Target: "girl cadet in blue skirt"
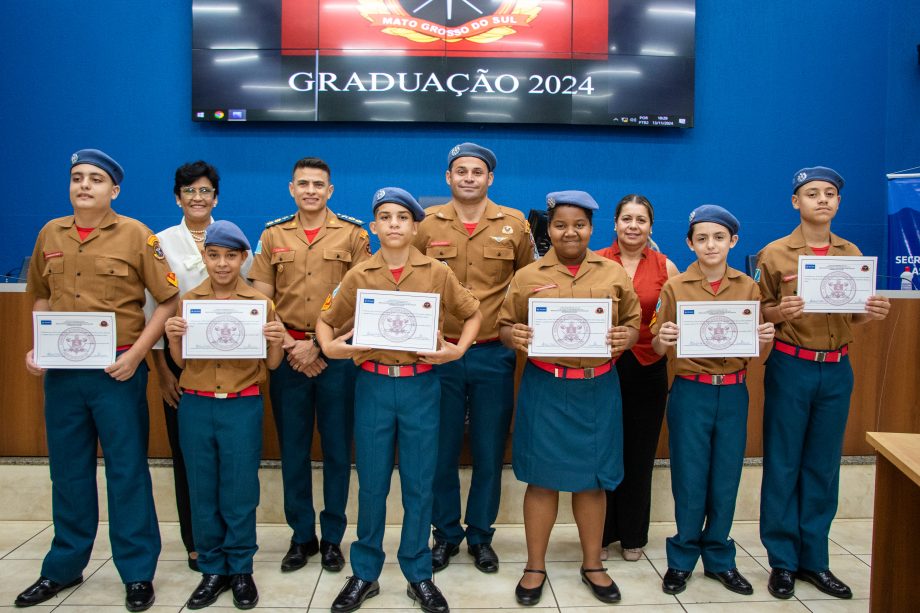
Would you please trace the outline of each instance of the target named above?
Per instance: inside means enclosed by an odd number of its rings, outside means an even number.
[[[524,501],[524,517],[528,554],[524,575],[514,591],[519,604],[531,606],[539,602],[546,576],[545,557],[550,534],[557,515],[559,491],[572,491],[572,504],[583,553],[581,578],[597,599],[609,603],[620,601],[620,590],[601,565],[600,555],[606,505],[605,490],[615,489],[623,477],[621,398],[618,377],[610,358],[563,357],[544,360],[529,359],[520,385],[513,441],[513,468],[517,478],[528,484]],[[613,355],[618,355],[637,342],[641,307],[624,267],[587,249],[593,229],[592,214],[599,206],[589,194],[581,191],[564,191],[547,194],[551,250],[541,259],[518,271],[511,283],[500,313],[500,338],[506,346],[526,353],[534,332],[528,325],[529,298],[583,298],[612,299],[611,327],[606,334]]]
[[[698,559],[702,558],[705,576],[720,581],[727,590],[746,595],[754,593],[751,584],[738,572],[735,562],[735,546],[729,535],[732,524],[746,441],[748,394],[745,382],[748,358],[728,357],[724,358],[681,358],[676,360],[676,375],[671,389],[667,410],[672,485],[678,534],[667,539],[668,569],[663,579],[663,591],[669,595],[683,592]],[[657,309],[650,325],[653,349],[662,356],[676,345],[680,332],[676,322],[677,301],[759,301],[760,293],[756,284],[750,277],[726,265],[728,253],[738,240],[739,221],[723,207],[704,205],[691,212],[687,243],[698,259],[685,272],[668,280],[662,289]],[[762,352],[773,338],[773,323],[763,323],[762,317],[757,331]]]
[[[256,551],[256,510],[259,500],[258,471],[261,457],[263,402],[259,387],[267,378],[267,368],[277,368],[283,358],[284,325],[276,319],[272,301],[245,283],[239,275],[251,247],[242,231],[233,223],[222,220],[212,223],[206,230],[203,256],[208,276],[202,283],[182,296],[177,315],[167,320],[165,328],[172,358],[182,370],[179,382],[183,392],[178,407],[180,442],[186,463],[190,492],[193,538],[199,553],[198,565],[204,576],[186,604],[189,609],[199,609],[214,603],[222,592],[231,589],[235,607],[242,609],[253,608],[258,601],[258,592],[252,577],[253,557]],[[268,306],[262,331],[268,344],[266,359],[183,359],[182,350],[188,323],[181,317],[186,300],[265,300]]]

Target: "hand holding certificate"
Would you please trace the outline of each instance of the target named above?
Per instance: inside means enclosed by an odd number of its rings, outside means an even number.
[[[716,357],[755,357],[759,355],[759,301],[678,301],[676,306],[679,335],[677,341],[677,358]]]
[[[406,351],[433,351],[437,350],[440,301],[440,295],[435,293],[405,292],[358,289],[357,294],[353,342],[355,346],[360,347]]]
[[[529,303],[529,325],[534,332],[528,352],[529,357],[598,357],[609,358],[612,351],[606,340],[611,324],[612,301],[608,299],[542,299],[530,298]]]
[[[183,303],[183,317],[187,324],[186,333],[182,343],[182,359],[233,359],[248,358],[259,359],[266,358],[267,353],[266,342],[263,327],[266,322],[267,302],[263,300],[188,300]]]
[[[115,362],[116,344],[116,335],[115,314],[111,312],[45,312],[35,311],[33,315],[33,360],[36,366],[45,369],[104,369]]]
[[[875,293],[877,257],[831,256],[799,256],[797,293],[804,301],[804,312],[809,313],[862,313],[866,311],[866,301]]]

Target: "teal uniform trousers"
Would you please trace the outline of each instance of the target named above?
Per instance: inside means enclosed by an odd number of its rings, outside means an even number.
[[[735,545],[730,536],[745,450],[748,404],[748,393],[745,383],[717,386],[676,377],[672,385],[667,409],[672,489],[675,505],[677,534],[666,541],[668,567],[683,571],[692,571],[701,557],[705,571],[716,573],[735,568]]]
[[[513,409],[515,353],[498,342],[472,345],[461,359],[435,367],[441,383],[440,419],[432,521],[435,540],[457,544],[466,538],[469,545],[491,543],[500,502],[503,457]],[[460,525],[460,501],[459,462],[467,414],[469,418],[469,437],[472,460],[472,474],[466,509],[466,530]]]
[[[52,488],[52,510],[55,535],[40,574],[60,583],[67,583],[79,577],[90,559],[99,519],[96,476],[97,466],[97,440],[101,445],[105,462],[110,538],[114,563],[123,583],[151,581],[154,576],[161,545],[147,460],[149,421],[146,393],[148,374],[146,362],[141,362],[131,379],[120,383],[101,370],[48,370],[44,376],[45,416]]]

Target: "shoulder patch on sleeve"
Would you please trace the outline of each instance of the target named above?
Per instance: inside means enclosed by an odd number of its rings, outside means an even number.
[[[274,226],[283,223],[292,219],[295,217],[296,213],[275,219],[265,223],[265,228],[273,227]]]
[[[256,247],[254,251],[254,255],[257,255],[262,253],[262,242],[263,241],[259,240]]]
[[[754,281],[759,283],[761,279],[762,274],[761,267],[760,269],[759,267],[755,269],[753,277]]]
[[[166,257],[159,243],[159,239],[155,234],[151,234],[148,238],[146,242],[153,250],[153,254],[156,259],[162,260]]]
[[[358,226],[363,226],[364,222],[354,217],[336,212],[336,216],[340,219]]]

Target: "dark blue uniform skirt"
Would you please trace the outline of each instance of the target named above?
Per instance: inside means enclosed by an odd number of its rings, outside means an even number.
[[[527,363],[519,390],[513,441],[513,469],[518,480],[552,490],[575,492],[597,489],[614,490],[623,478],[622,438],[622,406],[619,380],[615,369],[594,379],[560,379]]]

